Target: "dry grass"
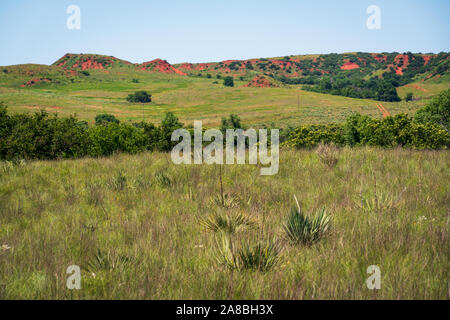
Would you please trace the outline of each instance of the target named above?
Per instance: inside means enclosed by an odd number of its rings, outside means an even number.
[[[119,155],[108,158],[50,162],[2,163],[0,167],[0,299],[30,298],[53,299],[109,298],[148,299],[448,299],[449,246],[448,242],[450,153],[446,151],[435,152],[365,148],[339,150],[339,162],[332,168],[323,165],[315,151],[280,150],[280,172],[273,177],[260,176],[258,166],[243,165],[225,166],[223,177],[223,193],[239,195],[240,200],[236,206],[225,207],[212,204],[210,200],[220,194],[218,166],[172,165],[169,154],[147,153],[135,156]],[[278,239],[281,250],[277,262],[266,271],[228,271],[215,261],[216,234],[204,231],[199,221],[216,213],[226,216],[241,213],[255,220],[254,228],[246,228],[233,235],[235,243],[246,243],[250,249],[271,239]],[[283,226],[293,205],[293,194],[298,197],[305,212],[314,212],[325,207],[333,220],[331,234],[310,246],[293,246],[283,240]],[[80,265],[82,272],[81,290],[69,291],[66,287],[66,268],[73,264]],[[366,268],[371,265],[379,265],[382,275],[381,290],[371,291],[366,288]],[[247,256],[254,260],[256,250],[251,249]]]

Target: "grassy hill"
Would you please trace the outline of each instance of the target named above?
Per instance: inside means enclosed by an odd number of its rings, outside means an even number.
[[[202,118],[207,125],[217,125],[223,117],[235,112],[247,123],[257,126],[273,124],[283,126],[310,123],[338,122],[354,111],[378,117],[382,116],[373,99],[357,99],[308,90],[309,84],[286,84],[289,68],[296,71],[290,73],[292,82],[300,79],[328,77],[334,73],[339,77],[369,77],[378,73],[382,75],[388,65],[402,69],[406,75],[412,64],[412,57],[400,59],[398,54],[385,55],[351,53],[339,55],[317,55],[248,60],[235,63],[231,61],[211,64],[192,64],[190,70],[185,64],[173,65],[159,59],[140,64],[135,64],[112,57],[88,54],[67,54],[51,66],[39,65],[24,65],[0,67],[0,101],[4,101],[12,112],[35,111],[41,108],[66,116],[75,113],[81,118],[91,122],[98,113],[111,113],[121,120],[146,120],[158,123],[165,112],[172,111],[185,123]],[[402,112],[412,113],[424,105],[430,97],[449,87],[448,75],[441,66],[449,61],[442,55],[413,55],[414,59],[426,62],[428,67],[426,73],[419,73],[396,89],[401,98],[411,91],[417,99],[411,102],[383,102],[384,107],[393,115]],[[145,105],[127,103],[125,99],[127,95],[138,90],[145,90],[153,95],[153,102]],[[255,75],[263,75],[268,82],[277,83],[277,88],[252,87],[251,82]],[[223,87],[223,77],[227,73],[235,77],[235,88]],[[305,64],[311,65],[313,69],[308,76],[300,73]],[[268,69],[273,73],[264,72],[260,63],[277,66]],[[242,69],[250,62],[254,70]],[[358,64],[359,68],[352,69],[353,64]]]

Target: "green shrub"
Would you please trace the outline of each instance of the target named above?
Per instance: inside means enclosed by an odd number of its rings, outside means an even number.
[[[169,151],[178,143],[171,141],[171,136],[174,130],[182,128],[183,124],[179,122],[177,117],[171,112],[168,112],[162,121],[160,129],[160,138],[158,146],[159,149],[165,151]]]
[[[224,83],[223,81],[224,86],[233,87],[234,85],[234,81],[233,77],[229,76],[228,76],[224,78]]]
[[[411,140],[408,145],[409,146],[416,149],[439,149],[450,146],[450,134],[445,130],[441,127],[435,124],[429,122],[424,124],[418,123],[414,123],[411,127],[410,131],[411,135]]]
[[[414,93],[411,92],[407,93],[405,97],[405,101],[408,102],[413,100],[413,94]]]
[[[438,126],[430,122],[422,124],[415,122],[405,114],[401,114],[380,120],[358,114],[354,114],[347,119],[343,127],[345,144],[351,146],[366,145],[386,147],[390,148],[400,146],[409,147],[419,149],[437,149],[447,147],[449,143],[449,134]]]
[[[147,141],[145,134],[142,130],[131,125],[112,123],[107,123],[109,124],[94,127],[89,129],[90,146],[89,155],[94,156],[105,156],[110,155],[114,152],[121,152],[134,154],[145,150]]]
[[[34,114],[18,114],[10,116],[6,114],[6,108],[0,108],[0,155],[2,159],[51,159],[80,157],[87,154],[86,146],[90,145],[84,124],[73,117],[65,118],[59,118],[56,114],[50,117],[48,113],[42,110]]]
[[[95,117],[95,125],[100,125],[110,123],[110,122],[119,124],[120,122],[114,115],[108,114],[100,114]]]
[[[300,148],[311,148],[316,146],[321,143],[326,144],[331,143],[338,144],[336,145],[342,144],[342,128],[338,125],[331,124],[329,125],[309,125],[301,126],[292,130],[289,134],[287,140],[284,145]]]
[[[448,133],[450,130],[450,89],[442,92],[437,96],[433,98],[429,104],[425,107],[417,111],[415,115],[414,120],[418,123],[424,124],[430,122],[443,127]]]
[[[221,125],[220,130],[225,133],[226,129],[243,129],[241,122],[241,120],[239,116],[235,114],[230,114],[229,118],[222,118],[221,121]]]

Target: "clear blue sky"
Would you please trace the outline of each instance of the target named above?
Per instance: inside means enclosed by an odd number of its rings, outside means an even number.
[[[38,1],[26,0],[1,0],[0,5],[0,65],[27,63],[51,64],[66,53],[95,53],[115,56],[133,62],[142,62],[157,58],[165,59],[172,63],[185,62],[199,62],[279,56],[298,54],[360,51],[371,52],[394,51],[431,52],[450,51],[450,0],[285,0],[270,1],[258,0],[167,0],[161,1],[145,0],[110,1],[104,0],[44,0]],[[373,3],[381,8],[381,30],[369,30],[366,26],[366,8]],[[66,26],[67,17],[66,8],[72,4],[78,5],[81,10],[81,30],[69,30]]]

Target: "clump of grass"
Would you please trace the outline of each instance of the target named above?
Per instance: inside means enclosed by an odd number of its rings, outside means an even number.
[[[319,240],[330,230],[331,218],[326,212],[325,207],[311,216],[305,215],[302,211],[297,199],[295,198],[298,207],[293,207],[289,216],[283,227],[286,234],[286,238],[293,244],[298,245],[298,244],[311,245]]]
[[[103,204],[104,200],[104,195],[102,186],[98,184],[89,182],[85,185],[87,197],[87,202],[92,205],[98,206]]]
[[[276,241],[274,240],[261,241],[256,243],[245,242],[241,242],[239,247],[235,248],[230,237],[223,235],[220,242],[217,243],[218,249],[215,254],[216,259],[219,264],[230,270],[245,271],[243,270],[266,272],[271,270],[276,266],[280,259],[280,248]]]
[[[89,261],[87,265],[86,270],[90,273],[95,273],[103,271],[113,272],[114,271],[123,271],[129,268],[133,265],[134,261],[130,257],[126,255],[114,254],[109,251],[103,251],[98,249],[96,253]]]
[[[162,171],[158,171],[155,175],[155,181],[159,186],[164,187],[170,187],[172,184],[172,180],[168,174],[164,171],[160,170]]]
[[[336,165],[338,161],[338,150],[335,145],[331,144],[320,144],[317,149],[316,153],[320,161],[320,162],[324,164],[330,168],[334,168]]]
[[[391,193],[386,192],[381,190],[375,190],[372,196],[364,197],[361,192],[359,196],[359,200],[355,201],[357,208],[365,212],[379,212],[377,213],[387,212],[398,208],[401,202],[401,197],[406,188],[397,196],[395,196]]]
[[[238,250],[240,265],[241,263],[241,269],[251,270],[255,270],[263,272],[269,271],[278,263],[279,259],[280,248],[274,240],[270,240],[263,242],[259,242],[255,244],[246,243]]]
[[[257,224],[252,219],[241,213],[236,213],[223,215],[216,213],[206,218],[201,219],[200,224],[207,230],[214,232],[222,231],[231,234],[235,233],[242,230],[246,228],[252,228]]]
[[[211,205],[221,207],[228,209],[230,209],[238,207],[241,205],[241,201],[237,195],[232,193],[226,193],[224,194],[218,194],[212,197],[210,200]]]
[[[116,191],[120,191],[124,190],[127,186],[127,178],[123,171],[124,170],[119,170],[111,180],[110,183],[111,188]]]
[[[70,205],[75,204],[77,199],[77,195],[74,184],[69,182],[64,184],[63,183],[64,192],[65,190],[66,203]]]
[[[144,189],[149,187],[150,185],[151,187],[151,181],[145,175],[141,174],[139,174],[134,181],[134,187],[138,189]]]

